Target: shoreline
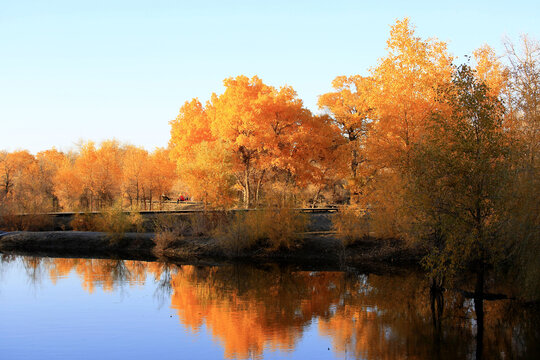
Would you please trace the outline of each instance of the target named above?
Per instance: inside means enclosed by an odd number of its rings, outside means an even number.
[[[174,241],[164,250],[159,253],[154,252],[154,233],[127,233],[120,235],[97,232],[69,231],[56,231],[34,232],[19,231],[0,234],[0,252],[7,254],[22,254],[32,256],[71,257],[99,257],[121,259],[137,259],[160,260],[177,263],[196,264],[212,264],[237,262],[262,264],[267,263],[282,263],[292,265],[339,268],[348,267],[387,267],[418,266],[418,262],[422,255],[418,249],[407,248],[401,241],[388,239],[372,239],[368,241],[360,241],[344,249],[340,241],[330,232],[306,233],[293,249],[271,249],[261,244],[246,250],[235,252],[223,248],[215,238],[205,236],[195,237],[182,237]]]

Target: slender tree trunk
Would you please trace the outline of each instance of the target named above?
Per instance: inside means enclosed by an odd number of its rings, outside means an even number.
[[[248,166],[245,171],[245,177],[244,182],[245,180],[244,195],[244,204],[246,209],[248,209],[250,206],[250,193],[249,174],[249,166]]]
[[[315,208],[316,203],[319,197],[321,190],[322,192],[322,187],[318,187],[318,189],[312,201],[312,208]]]
[[[139,195],[140,197],[139,190],[140,192],[139,187],[139,183],[137,180],[136,185],[136,203],[139,204]]]
[[[266,170],[263,170],[261,175],[259,179],[257,184],[255,200],[256,200],[256,206],[259,206],[259,202],[260,190],[261,186],[265,173]]]

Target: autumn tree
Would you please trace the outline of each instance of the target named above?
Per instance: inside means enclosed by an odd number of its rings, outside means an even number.
[[[41,187],[40,191],[45,198],[45,201],[50,204],[50,210],[59,210],[59,201],[54,192],[54,179],[58,171],[64,162],[65,154],[53,148],[54,149],[47,150],[37,153],[36,159],[39,170],[39,180]]]
[[[213,134],[229,148],[234,155],[232,159],[237,181],[243,192],[243,202],[246,207],[250,206],[254,197],[253,191],[256,197],[267,171],[273,166],[284,168],[288,159],[287,154],[291,145],[287,138],[292,133],[297,130],[303,114],[302,101],[296,98],[296,94],[290,87],[284,87],[279,90],[264,84],[257,76],[250,79],[244,76],[224,80],[226,90],[221,96],[214,95],[209,113],[210,127]]]
[[[343,172],[349,163],[351,153],[346,141],[343,137],[339,126],[335,123],[334,118],[327,115],[309,116],[302,124],[302,130],[294,140],[295,148],[293,155],[294,170],[296,185],[308,193],[310,203],[314,204],[318,201],[323,191],[329,191],[330,195],[334,195],[334,190],[336,186],[341,186],[342,180],[349,177],[347,175],[348,171]]]
[[[485,83],[489,90],[489,95],[493,97],[500,97],[504,91],[507,85],[508,72],[500,61],[494,50],[489,45],[484,45],[473,52],[473,57],[476,63],[475,69],[475,76]]]
[[[451,112],[433,111],[429,119],[429,130],[424,136],[423,140],[412,147],[409,158],[411,167],[410,197],[419,225],[424,227],[424,240],[429,240],[432,246],[425,262],[438,278],[455,273],[461,269],[471,268],[479,275],[478,290],[482,292],[484,271],[504,259],[507,246],[501,236],[507,217],[507,193],[513,178],[513,174],[508,134],[504,127],[503,108],[498,98],[491,96],[492,92],[467,64],[455,69],[451,85],[440,90],[440,99],[450,108]]]
[[[535,40],[527,36],[522,36],[519,46],[508,40],[505,42],[508,74],[508,86],[505,95],[505,104],[507,108],[507,121],[517,141],[513,142],[513,152],[517,155],[516,167],[519,173],[513,184],[513,199],[507,235],[507,240],[516,244],[515,249],[515,268],[520,270],[516,276],[523,287],[524,293],[531,297],[536,298],[540,297],[540,272],[538,267],[540,250],[539,234],[540,224],[540,214],[538,210],[540,202],[540,159],[538,155],[540,147],[540,44]]]
[[[229,150],[223,143],[215,141],[211,142],[204,141],[198,144],[192,146],[192,155],[186,162],[179,162],[177,170],[179,175],[182,180],[188,187],[190,192],[190,196],[203,202],[205,206],[210,204],[214,207],[225,208],[230,207],[236,200],[237,191],[235,189],[236,180],[232,168],[231,154]]]
[[[320,96],[318,101],[319,107],[330,114],[344,141],[340,145],[346,149],[341,149],[343,162],[341,171],[343,176],[349,180],[349,187],[353,193],[358,194],[361,186],[360,179],[359,168],[366,160],[365,146],[372,115],[374,109],[371,104],[374,84],[372,78],[355,75],[350,77],[340,76],[334,79],[332,85],[335,91]]]
[[[152,210],[152,202],[154,198],[159,198],[160,209],[162,206],[163,196],[168,194],[176,178],[176,165],[170,158],[168,150],[160,148],[156,148],[149,156],[145,166],[142,171],[143,179],[142,188],[145,200],[149,200],[150,206],[150,210]]]
[[[21,213],[36,212],[46,211],[45,198],[41,188],[41,181],[38,164],[35,157],[27,151],[23,150],[9,153],[4,153],[0,158],[0,201],[2,201],[3,205],[13,211]]]
[[[77,155],[73,152],[69,152],[60,164],[53,179],[53,190],[54,196],[58,199],[59,205],[63,210],[78,210],[87,206],[88,204],[84,195],[84,185],[81,176],[76,171],[74,166]]]
[[[452,72],[452,58],[447,52],[446,43],[432,39],[425,40],[415,36],[414,28],[410,24],[409,19],[405,18],[392,26],[387,46],[388,52],[387,56],[380,60],[378,66],[372,71],[377,90],[374,96],[375,119],[369,141],[370,155],[373,166],[380,168],[397,168],[406,165],[408,151],[423,135],[429,115],[441,104],[435,101],[438,89],[449,83]]]
[[[225,145],[216,141],[210,130],[210,126],[207,111],[198,99],[193,99],[182,106],[176,119],[170,122],[171,128],[171,137],[169,142],[170,156],[176,163],[178,175],[184,184],[189,188],[190,196],[201,200],[205,203],[211,203],[221,205],[230,205],[232,200],[232,188],[234,182],[229,152]]]
[[[122,174],[121,160],[122,152],[117,141],[112,141],[108,140],[101,143],[97,148],[93,142],[89,142],[82,144],[80,151],[74,163],[73,168],[74,174],[78,179],[70,179],[82,183],[82,194],[83,200],[88,208],[92,210],[101,208],[108,205],[112,205],[114,199],[119,198],[121,188]]]
[[[23,151],[17,151],[9,153],[4,153],[0,159],[0,174],[1,178],[0,189],[0,194],[5,198],[16,196],[16,192],[20,192],[20,188],[25,186],[25,180],[28,180],[28,173],[35,164],[35,160],[34,156],[25,150]]]
[[[250,79],[244,76],[224,80],[226,89],[222,95],[213,94],[211,99],[204,108],[196,98],[183,106],[177,119],[171,122],[171,138],[170,145],[172,157],[178,162],[180,177],[184,176],[182,168],[188,167],[190,171],[194,171],[196,167],[186,163],[199,156],[194,156],[193,150],[206,151],[214,147],[224,154],[229,153],[226,157],[237,186],[242,192],[244,206],[249,207],[254,202],[258,202],[265,181],[272,175],[280,174],[287,183],[292,183],[296,177],[297,145],[303,131],[302,124],[311,117],[311,113],[305,108],[293,89],[289,87],[276,88],[266,85],[256,76]],[[228,177],[220,179],[225,181],[214,188],[218,188],[228,182]],[[201,164],[204,169],[209,170],[208,166]]]
[[[143,177],[146,173],[146,169],[149,165],[149,156],[147,150],[134,146],[127,146],[124,150],[122,166],[122,173],[123,177],[122,184],[122,190],[132,208],[134,203],[136,207],[139,207],[143,197],[143,186],[144,182]]]
[[[446,43],[433,39],[425,40],[415,35],[415,31],[407,18],[396,22],[392,27],[387,45],[388,53],[371,72],[375,84],[371,104],[373,108],[373,119],[366,142],[366,151],[368,160],[366,164],[366,187],[363,193],[362,203],[373,208],[373,218],[375,231],[381,236],[404,237],[408,234],[411,214],[405,199],[405,187],[410,169],[410,152],[414,145],[418,143],[426,133],[428,121],[433,111],[445,111],[446,104],[436,101],[439,89],[450,83],[452,71],[452,57],[447,53]]]

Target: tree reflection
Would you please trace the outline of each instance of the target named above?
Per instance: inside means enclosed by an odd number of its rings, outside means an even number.
[[[467,299],[459,292],[433,290],[428,284],[424,275],[413,271],[405,271],[391,275],[357,274],[350,272],[309,272],[276,265],[261,267],[239,265],[217,266],[181,266],[152,262],[95,259],[44,259],[27,257],[21,260],[31,281],[39,281],[40,275],[47,271],[52,282],[56,283],[73,272],[80,278],[82,287],[90,293],[99,287],[106,291],[116,291],[123,285],[135,286],[144,284],[150,278],[156,283],[154,297],[161,305],[170,298],[170,305],[177,313],[180,323],[191,332],[207,331],[223,346],[225,358],[242,358],[261,357],[266,349],[286,351],[293,351],[309,325],[316,323],[319,335],[330,339],[335,356],[351,358],[382,359],[411,358],[416,359],[493,358],[521,358],[540,354],[539,310],[537,305],[522,306],[511,300],[483,301]]]

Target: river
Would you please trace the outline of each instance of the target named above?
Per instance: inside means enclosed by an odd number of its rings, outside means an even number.
[[[274,265],[257,266],[243,265],[197,266],[126,260],[50,258],[2,255],[0,266],[0,359],[223,359],[473,359],[481,355],[487,359],[540,359],[540,317],[537,305],[529,305],[510,300],[484,301],[483,337],[479,340],[474,301],[456,291],[447,291],[441,296],[431,297],[425,275],[417,271],[404,269],[385,274],[350,269],[346,271],[317,271],[295,267]]]

